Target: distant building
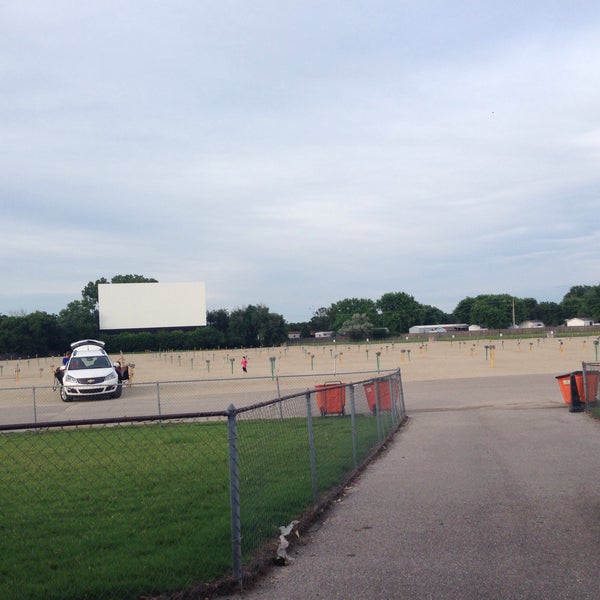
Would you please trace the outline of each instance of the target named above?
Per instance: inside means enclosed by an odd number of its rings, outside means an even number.
[[[586,317],[575,317],[577,318],[565,319],[565,323],[567,327],[590,326],[594,324],[593,319]]]
[[[417,325],[409,328],[409,333],[423,334],[436,333],[442,333],[456,331],[467,331],[468,329],[467,324],[436,324],[434,325]]]
[[[543,322],[538,320],[526,320],[518,325],[519,328],[524,329],[538,328],[542,328],[545,326]]]
[[[301,337],[301,332],[299,331],[291,331],[289,332],[288,333],[288,339],[300,339]]]
[[[315,338],[332,338],[335,332],[333,331],[317,331],[319,332],[315,332]]]

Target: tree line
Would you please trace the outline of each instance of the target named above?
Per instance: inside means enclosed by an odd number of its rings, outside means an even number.
[[[138,283],[158,281],[139,275],[116,275],[109,281],[105,277],[87,284],[82,290],[81,299],[72,301],[57,314],[36,311],[28,314],[0,315],[0,356],[40,356],[61,354],[77,339],[102,338],[111,352],[128,352],[273,346],[287,341],[289,331],[298,331],[301,337],[308,338],[317,331],[333,331],[354,339],[379,338],[404,334],[414,325],[454,323],[476,324],[489,329],[505,329],[513,323],[513,308],[516,323],[528,320],[539,320],[549,327],[563,325],[566,318],[585,317],[600,322],[600,285],[580,285],[572,287],[560,302],[539,302],[533,298],[517,298],[507,294],[486,294],[462,299],[452,313],[448,314],[433,306],[421,304],[411,295],[404,292],[386,293],[377,300],[362,298],[348,298],[318,309],[308,322],[288,323],[282,315],[272,312],[262,304],[250,305],[232,310],[220,309],[207,312],[207,326],[194,328],[109,332],[100,332],[98,316],[98,283]]]

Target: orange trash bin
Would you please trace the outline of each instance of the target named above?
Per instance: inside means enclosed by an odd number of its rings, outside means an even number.
[[[597,401],[598,393],[599,373],[594,371],[586,373],[585,389],[584,390],[583,371],[575,371],[575,372],[563,375],[555,376],[559,384],[564,401],[569,405],[571,402],[571,396],[570,381],[571,375],[575,375],[576,387],[581,402],[585,402],[592,403]]]
[[[369,408],[370,411],[376,414],[377,410],[377,398],[376,393],[379,393],[379,409],[383,411],[391,411],[391,406],[390,381],[377,381],[377,392],[376,391],[375,382],[364,384],[364,388]]]
[[[567,374],[561,375],[555,377],[557,380],[563,398],[566,404],[571,404],[571,373]]]
[[[324,384],[314,386],[317,390],[316,395],[318,408],[321,416],[332,414],[345,415],[345,395],[346,389],[340,380],[335,382],[325,382]],[[340,387],[332,387],[334,386],[342,386]]]

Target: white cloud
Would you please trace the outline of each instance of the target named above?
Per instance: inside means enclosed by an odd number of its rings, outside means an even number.
[[[198,3],[181,0],[172,4],[99,2],[13,3],[7,7],[0,33],[0,134],[3,140],[0,183],[3,212],[0,249],[10,267],[3,278],[0,312],[15,309],[15,302],[48,304],[47,292],[79,292],[89,280],[121,273],[138,273],[164,281],[206,280],[209,308],[229,308],[262,301],[291,320],[307,320],[314,309],[349,296],[376,298],[388,291],[407,291],[420,301],[448,310],[465,296],[492,291],[559,300],[572,284],[597,283],[599,255],[594,216],[597,212],[600,92],[593,60],[600,49],[600,12],[589,3],[536,2],[524,5],[466,3],[458,7],[441,2],[307,3],[292,6],[270,1]]]

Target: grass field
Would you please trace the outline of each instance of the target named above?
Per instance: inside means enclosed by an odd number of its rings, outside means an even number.
[[[0,530],[2,553],[0,572],[0,598],[57,600],[135,598],[142,593],[164,593],[228,575],[231,568],[231,545],[227,426],[224,422],[195,423],[93,428],[0,435]],[[243,547],[246,558],[267,540],[276,539],[279,527],[299,515],[313,502],[306,419],[279,420],[239,421],[238,430]],[[324,491],[339,483],[354,466],[349,417],[315,418],[314,429],[319,490]],[[357,416],[358,456],[363,458],[377,441],[376,418]]]

